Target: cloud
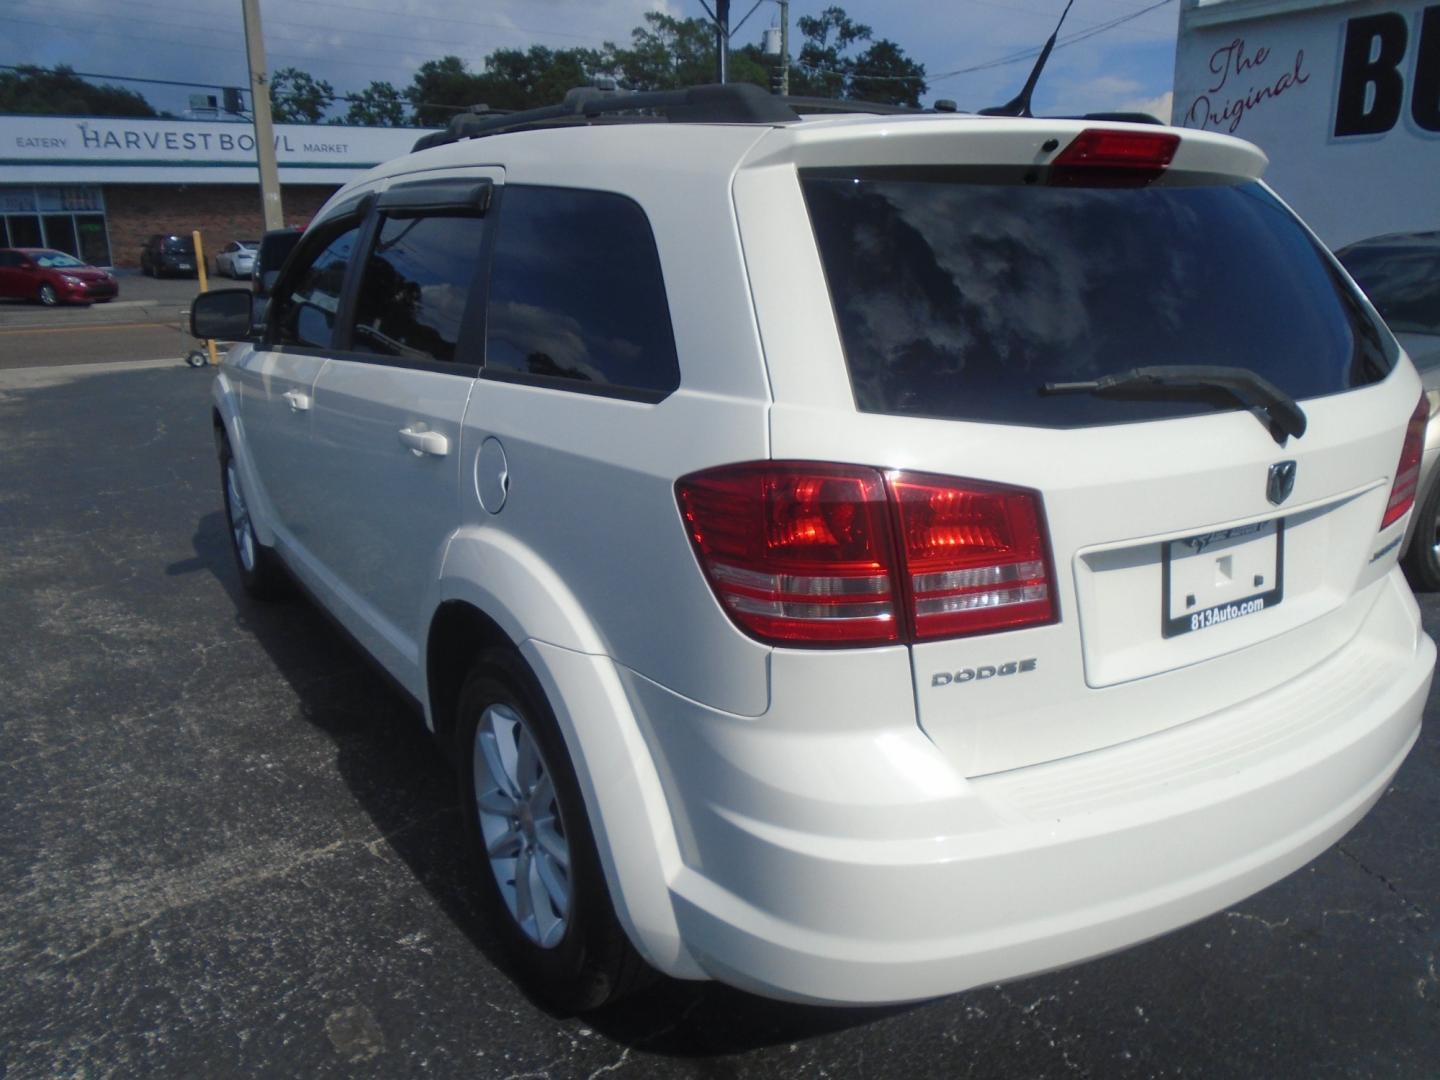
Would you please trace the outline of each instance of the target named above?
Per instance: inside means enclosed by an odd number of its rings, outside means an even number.
[[[1142,112],[1156,117],[1164,123],[1171,123],[1173,110],[1173,91],[1169,90],[1155,97],[1138,99],[1134,99],[1124,102],[1118,107],[1118,111]]]

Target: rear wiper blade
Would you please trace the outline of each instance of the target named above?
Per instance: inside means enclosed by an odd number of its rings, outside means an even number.
[[[1082,382],[1047,382],[1040,389],[1045,394],[1083,393],[1120,397],[1163,396],[1177,390],[1223,391],[1245,406],[1264,414],[1272,437],[1283,447],[1288,437],[1301,437],[1307,428],[1307,418],[1296,401],[1260,375],[1244,368],[1206,365],[1178,366],[1144,366]]]

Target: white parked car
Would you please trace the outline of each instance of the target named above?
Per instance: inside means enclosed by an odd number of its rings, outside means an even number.
[[[480,890],[527,983],[557,1004],[586,1008],[624,991],[645,968],[810,1002],[900,1002],[1018,977],[1104,954],[1206,916],[1293,872],[1342,836],[1380,796],[1416,738],[1436,656],[1395,558],[1411,510],[1425,411],[1416,371],[1345,273],[1261,181],[1263,154],[1229,136],[1118,122],[935,115],[802,117],[755,89],[572,99],[567,109],[459,121],[461,136],[379,167],[329,201],[285,265],[260,335],[233,348],[214,382],[214,414],[228,517],[245,588],[264,595],[289,571],[417,703],[430,730],[454,755]],[[230,289],[196,300],[193,330],[222,340],[249,336],[252,294]],[[586,123],[641,101],[671,123]]]
[[[215,263],[217,275],[222,275],[238,279],[251,277],[258,248],[258,240],[232,241],[217,254]]]

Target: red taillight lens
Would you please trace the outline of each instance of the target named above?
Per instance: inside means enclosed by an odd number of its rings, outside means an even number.
[[[862,645],[962,635],[1053,621],[1055,613],[1043,516],[1037,493],[947,478],[898,473],[887,477],[876,469],[808,462],[763,462],[712,469],[680,479],[676,491],[684,521],[707,577],[722,605],[740,627],[761,640],[790,645]]]
[[[677,496],[690,536],[717,597],[740,627],[763,639],[780,643],[873,644],[899,640],[891,571],[892,549],[883,476],[876,470],[824,464],[775,462],[726,467],[692,475],[677,482]]]
[[[1380,528],[1384,529],[1402,517],[1410,510],[1415,500],[1425,439],[1425,431],[1429,418],[1429,403],[1423,393],[1408,422],[1400,457],[1386,510],[1382,518]]]
[[[946,637],[1052,621],[1054,613],[1048,566],[1048,547],[1038,495],[1033,492],[903,473],[889,479],[898,512],[908,592],[916,639]]]
[[[1172,161],[1181,139],[1173,133],[1093,129],[1085,129],[1053,160],[1050,182],[1057,185],[1121,186],[1146,184],[1159,177]]]

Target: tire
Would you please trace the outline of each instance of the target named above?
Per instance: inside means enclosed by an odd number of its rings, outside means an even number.
[[[1440,481],[1438,477],[1433,480],[1423,502],[1417,510],[1409,546],[1402,560],[1415,590],[1428,592],[1440,591],[1440,528]]]
[[[274,552],[260,543],[254,531],[245,499],[238,469],[234,461],[228,441],[222,437],[220,456],[221,487],[230,544],[244,592],[255,599],[270,600],[282,597],[288,592],[288,579]]]
[[[456,736],[460,799],[468,849],[475,861],[476,885],[488,918],[512,960],[518,982],[535,997],[557,1011],[568,1014],[597,1008],[640,987],[652,972],[635,951],[616,918],[573,767],[554,717],[533,674],[515,652],[489,649],[479,656],[466,678],[458,698]]]
[[[39,288],[37,296],[39,303],[45,306],[50,307],[56,306],[59,302],[58,295],[53,286],[48,283],[42,283]]]

